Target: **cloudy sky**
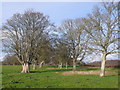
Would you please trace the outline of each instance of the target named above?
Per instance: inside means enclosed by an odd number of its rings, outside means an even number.
[[[2,18],[1,17],[0,19],[2,19],[2,24],[3,23],[5,23],[7,19],[9,19],[13,14],[18,13],[22,13],[26,10],[31,9],[35,9],[33,10],[38,11],[44,13],[45,15],[49,15],[50,17],[51,22],[52,22],[59,26],[63,20],[68,19],[72,19],[82,17],[86,17],[87,14],[92,12],[92,7],[93,9],[94,5],[99,5],[99,3],[97,2],[2,2],[2,5],[0,5],[0,8],[2,8]],[[4,53],[1,53],[0,56],[0,60],[4,55]],[[0,42],[0,51],[2,47],[1,44],[1,40]],[[1,31],[0,33],[0,38],[1,36]],[[112,57],[111,55],[110,57]]]

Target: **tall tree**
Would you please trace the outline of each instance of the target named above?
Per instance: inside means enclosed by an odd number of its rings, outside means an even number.
[[[54,56],[55,56],[56,61],[58,61],[59,68],[61,69],[64,63],[66,63],[66,67],[67,69],[67,65],[70,60],[71,57],[70,56],[69,48],[66,42],[63,38],[63,37],[57,40],[59,42],[56,43],[55,52]]]
[[[120,39],[120,37],[118,35],[119,31],[118,24],[118,3],[109,2],[103,3],[101,3],[100,7],[98,6],[95,7],[92,13],[93,14],[89,14],[87,19],[84,19],[84,24],[85,24],[84,26],[86,27],[84,27],[86,31],[87,31],[90,36],[89,45],[89,49],[97,51],[102,53],[101,70],[100,75],[102,78],[105,74],[105,66],[106,58],[109,54],[113,54],[118,53],[118,39]]]
[[[49,17],[42,14],[43,13],[32,11],[33,10],[29,10],[27,11],[26,11],[22,14],[19,13],[15,14],[4,24],[2,29],[5,30],[6,30],[6,37],[7,37],[5,41],[4,40],[4,44],[6,48],[6,50],[12,54],[17,55],[15,56],[19,59],[17,59],[22,65],[22,71],[20,72],[25,73],[29,73],[30,69],[30,65],[33,60],[34,58],[35,60],[35,54],[34,49],[40,45],[40,40],[41,40],[43,35],[45,32],[50,26]]]
[[[84,60],[83,59],[86,53],[87,48],[87,44],[88,38],[86,37],[88,37],[82,26],[82,19],[80,18],[73,20],[72,19],[64,21],[61,26],[60,29],[60,30],[62,34],[66,40],[68,44],[67,44],[69,47],[70,51],[70,55],[73,60],[73,71],[77,70],[76,69],[76,62],[79,57],[80,60]]]
[[[36,64],[40,63],[39,64],[41,68],[42,63],[45,62],[46,59],[49,58],[50,49],[50,45],[49,38],[47,37],[49,37],[47,33],[45,33],[40,36],[43,37],[39,40],[36,40],[37,44],[38,43],[37,47],[36,45],[32,51],[33,55],[34,53],[34,58],[32,64],[33,62],[33,69],[36,69]]]

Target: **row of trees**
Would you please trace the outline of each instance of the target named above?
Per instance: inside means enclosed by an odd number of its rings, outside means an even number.
[[[16,57],[12,56],[10,56],[6,55],[3,59],[3,61],[1,61],[2,65],[20,65],[20,64],[16,59]]]
[[[6,38],[7,37],[4,41],[5,51],[9,52],[9,54],[15,55],[17,59],[22,65],[23,68],[21,72],[24,73],[29,73],[29,68],[31,63],[35,64],[39,62],[47,62],[51,61],[59,63],[60,68],[64,62],[64,65],[65,63],[67,68],[67,63],[72,61],[73,63],[73,71],[77,70],[76,69],[76,63],[78,60],[81,61],[89,54],[91,54],[94,52],[102,53],[102,57],[101,70],[100,76],[104,76],[105,74],[105,64],[107,55],[111,54],[118,53],[118,44],[117,42],[119,38],[118,33],[119,33],[118,22],[118,12],[117,14],[118,7],[118,3],[109,2],[105,3],[102,3],[100,7],[98,6],[94,7],[93,11],[90,15],[89,13],[86,18],[69,19],[62,22],[61,26],[58,27],[53,25],[50,21],[48,16],[43,15],[42,13],[29,10],[22,14],[18,13],[13,15],[4,25],[3,23],[3,28],[2,28],[5,33]]]

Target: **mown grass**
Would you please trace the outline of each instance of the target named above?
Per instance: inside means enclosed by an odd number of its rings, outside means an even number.
[[[41,69],[40,70],[37,66],[37,70],[32,70],[32,67],[30,73],[20,73],[21,67],[22,66],[17,66],[3,65],[2,70],[2,87],[5,88],[118,88],[118,75],[107,75],[104,77],[99,77],[99,75],[76,75],[64,76],[60,73],[67,71],[71,71],[73,69],[68,69],[62,68],[64,69],[59,69],[55,66],[45,66]],[[78,70],[88,70],[86,71],[93,69],[100,69],[97,67],[78,67],[77,71]],[[112,69],[111,72],[118,70],[119,69]],[[57,68],[55,69],[46,69],[48,68]]]

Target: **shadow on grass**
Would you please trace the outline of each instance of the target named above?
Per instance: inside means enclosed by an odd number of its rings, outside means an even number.
[[[30,71],[30,73],[38,73],[51,72],[62,72],[67,71],[71,71],[73,69],[56,69],[54,70],[50,70],[38,71]]]
[[[30,73],[38,73],[51,72],[59,72],[72,71],[72,68],[65,69],[61,69],[55,68],[56,69],[52,69],[46,70],[48,69],[43,69],[40,71],[41,70],[36,71],[38,70],[34,71],[30,71]],[[86,71],[95,70],[99,70],[99,68],[95,68],[87,67],[77,67],[76,71]]]
[[[117,75],[106,75],[103,77],[112,77]]]

